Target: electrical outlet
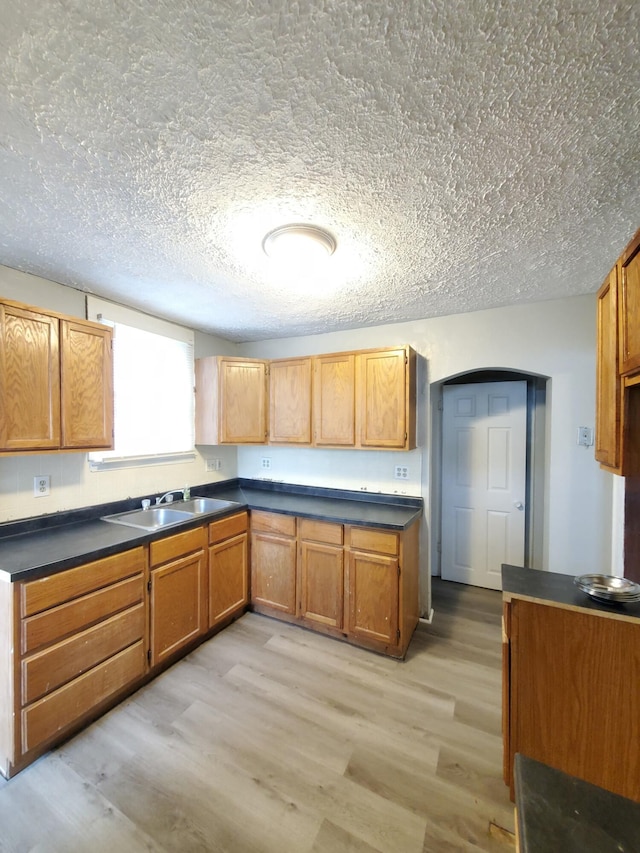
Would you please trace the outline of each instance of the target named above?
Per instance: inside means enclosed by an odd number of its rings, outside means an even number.
[[[271,469],[271,458],[267,457],[262,457],[261,460],[261,465],[262,469]]]
[[[39,475],[34,477],[34,496],[39,497],[48,496],[50,493],[50,475]]]
[[[222,460],[218,458],[211,459],[206,459],[206,471],[209,472],[217,471],[221,470],[222,466]]]
[[[400,465],[394,467],[394,478],[399,479],[408,479],[408,466],[398,466]]]

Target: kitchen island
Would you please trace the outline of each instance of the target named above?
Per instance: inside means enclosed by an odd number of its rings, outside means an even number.
[[[518,753],[640,803],[640,604],[608,604],[595,601],[575,585],[573,576],[503,565],[503,708],[504,778],[514,796],[514,756]]]

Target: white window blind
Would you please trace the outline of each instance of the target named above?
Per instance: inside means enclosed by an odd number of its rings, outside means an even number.
[[[150,457],[169,457],[175,454],[194,453],[194,362],[193,341],[188,334],[179,339],[116,321],[114,327],[114,450],[90,453],[91,462],[101,462]],[[100,315],[101,322],[110,322],[109,312]]]

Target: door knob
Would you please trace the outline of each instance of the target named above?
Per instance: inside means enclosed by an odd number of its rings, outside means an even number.
[[[519,501],[515,501],[517,502],[514,502],[514,507],[519,510],[522,510],[524,507],[523,503]]]

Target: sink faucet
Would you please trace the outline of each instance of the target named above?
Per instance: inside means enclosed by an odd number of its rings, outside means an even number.
[[[171,490],[159,497],[156,497],[155,502],[155,506],[160,505],[164,501],[167,503],[172,503],[174,494],[181,494],[183,501],[188,499],[187,493],[189,490],[188,486],[183,489],[177,489]]]

